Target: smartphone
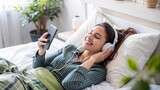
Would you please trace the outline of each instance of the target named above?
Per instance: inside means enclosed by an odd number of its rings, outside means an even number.
[[[47,44],[46,42],[45,48],[48,50],[49,49],[53,39],[54,39],[54,38],[56,34],[58,29],[52,24],[51,24],[48,29],[48,34],[46,38],[48,39]]]

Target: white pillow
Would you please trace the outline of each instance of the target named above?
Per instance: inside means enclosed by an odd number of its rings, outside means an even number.
[[[108,23],[112,26],[112,24],[108,18],[107,20],[107,17],[101,14],[99,11],[95,10],[91,15],[79,28],[65,43],[65,45],[70,44],[72,44],[78,47],[81,45],[82,45],[83,40],[86,33],[90,31],[95,25],[103,22],[107,22]]]
[[[132,72],[128,67],[127,61],[127,57],[132,57],[137,63],[141,71],[150,57],[155,49],[160,38],[160,34],[154,33],[149,33],[147,34],[135,34],[128,37],[123,43],[120,47],[117,53],[117,57],[114,59],[106,66],[107,70],[106,81],[110,83],[112,87],[117,88],[119,88],[123,86],[124,84],[121,82],[120,81],[122,77],[126,76],[130,76],[132,77],[136,75],[137,74],[136,72]]]

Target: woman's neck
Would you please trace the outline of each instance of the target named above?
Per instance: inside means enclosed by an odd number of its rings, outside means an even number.
[[[90,52],[86,50],[79,56],[80,57],[76,60],[82,62],[88,60],[93,54],[94,53],[90,53]]]

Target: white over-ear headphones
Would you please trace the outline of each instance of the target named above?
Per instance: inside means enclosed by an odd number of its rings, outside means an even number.
[[[117,31],[113,29],[115,34],[115,38],[114,39],[113,44],[109,43],[107,43],[103,46],[102,51],[103,51],[108,48],[109,49],[112,51],[114,51],[115,47],[115,45],[118,41],[118,35]]]

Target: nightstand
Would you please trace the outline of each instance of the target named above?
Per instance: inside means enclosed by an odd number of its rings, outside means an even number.
[[[64,31],[66,32],[62,32],[58,33],[58,38],[59,38],[65,41],[73,35],[75,33],[72,31]]]

